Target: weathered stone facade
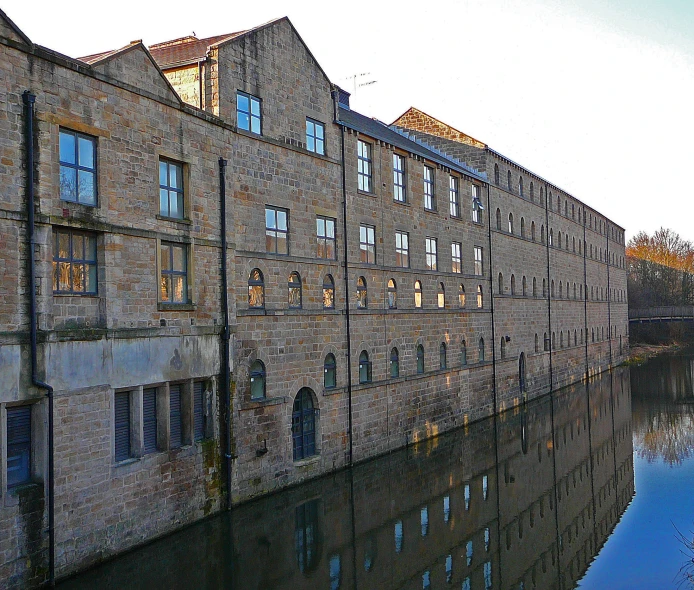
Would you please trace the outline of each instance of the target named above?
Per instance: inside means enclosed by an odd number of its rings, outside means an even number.
[[[74,60],[34,44],[0,11],[0,269],[0,576],[10,587],[38,583],[48,576],[48,553],[53,550],[58,578],[221,509],[225,487],[236,503],[449,430],[608,368],[625,358],[627,325],[623,230],[567,194],[473,139],[418,112],[401,118],[393,129],[350,111],[344,94],[331,84],[287,18],[252,30],[205,40],[187,38],[147,48],[138,42],[116,51]],[[32,381],[30,341],[29,206],[35,213],[37,378],[53,386],[53,430],[49,429],[46,391]],[[359,191],[358,141],[369,144],[371,187]],[[424,166],[430,167],[437,207],[423,208]],[[30,433],[20,440],[14,417],[19,407],[30,407]],[[402,156],[404,195],[395,198],[392,155]],[[33,138],[26,138],[25,90],[35,97]],[[219,158],[226,160],[226,217],[221,216]],[[66,198],[72,172],[94,190]],[[88,156],[73,162],[61,141],[72,138]],[[407,265],[395,248],[395,232],[408,235]],[[280,211],[289,218],[285,228],[271,227],[267,217]],[[45,532],[51,510],[55,517],[55,547],[51,548]],[[332,222],[333,235],[319,241],[317,220]],[[307,133],[307,121],[322,131],[322,151]],[[451,216],[451,177],[457,182],[458,211]],[[251,387],[251,372],[261,365],[262,391]],[[472,220],[472,191],[479,195],[479,221]],[[334,305],[326,305],[326,278],[332,278]],[[262,289],[262,303],[249,304],[251,289]],[[453,244],[460,244],[460,269],[451,260]],[[262,286],[248,283],[254,268],[262,273]],[[360,239],[362,226],[373,229],[373,242]],[[26,170],[29,142],[33,146],[34,170]],[[519,381],[520,353],[525,359],[525,387]],[[240,97],[248,99],[247,125],[242,119]],[[292,273],[298,273],[300,295],[288,284]],[[226,227],[227,263],[223,269],[222,235]],[[223,358],[224,335],[230,336],[231,355]],[[517,176],[523,175],[527,193],[518,195]],[[49,440],[54,443],[52,479],[48,459]],[[229,331],[225,331],[224,296],[228,297]],[[231,376],[230,391],[222,388],[227,366]],[[421,305],[416,305],[415,280],[421,283]],[[547,288],[532,296],[533,279]],[[475,247],[482,253],[481,267],[474,264]],[[437,250],[426,255],[427,237]],[[555,343],[545,351],[544,334]],[[505,185],[507,169],[516,184]]]

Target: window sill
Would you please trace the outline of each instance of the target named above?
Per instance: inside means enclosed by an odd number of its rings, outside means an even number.
[[[399,201],[395,199],[393,199],[393,203],[401,206],[410,207],[412,206],[410,202],[406,201]]]
[[[316,463],[320,462],[320,455],[316,453],[316,455],[296,461],[294,461],[294,467],[298,468],[303,467],[309,466]]]
[[[122,461],[115,462],[112,466],[113,468],[117,468],[126,467],[133,464],[138,463],[141,459],[141,457],[130,457],[130,458],[122,460]]]
[[[432,209],[424,208],[424,210],[426,213],[437,214],[439,213],[437,209]]]
[[[157,307],[158,311],[196,311],[196,304],[190,303],[170,303],[158,302]]]
[[[357,194],[363,195],[375,198],[377,196],[375,192],[366,191],[359,189],[357,189]]]
[[[64,207],[68,205],[77,205],[83,207],[87,207],[91,209],[98,209],[99,205],[98,202],[94,204],[82,203],[81,203],[77,201],[70,201],[61,199],[60,202],[62,207]]]
[[[159,220],[167,221],[182,224],[188,225],[192,225],[192,221],[187,218],[175,218],[158,214],[154,217]]]
[[[53,294],[54,297],[75,297],[86,298],[84,297],[98,298],[99,294],[95,292],[86,293],[82,292],[58,292],[54,291]]]
[[[236,130],[238,134],[249,136],[247,137],[259,138],[263,137],[262,130],[261,133],[255,133],[249,130],[243,129],[236,126]]]
[[[239,409],[240,411],[251,410],[263,407],[270,406],[278,405],[287,402],[287,398],[283,396],[281,397],[277,397],[254,400],[246,401],[241,402]]]

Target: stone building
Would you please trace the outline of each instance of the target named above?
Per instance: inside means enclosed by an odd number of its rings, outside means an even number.
[[[347,94],[332,84],[286,17],[247,31],[204,39],[188,37],[149,47],[137,41],[117,50],[74,59],[35,44],[0,11],[0,241],[0,385],[0,576],[12,588],[66,575],[236,503],[452,429],[608,368],[624,359],[627,326],[623,229],[571,196],[475,140],[413,109],[390,126],[351,111]]]

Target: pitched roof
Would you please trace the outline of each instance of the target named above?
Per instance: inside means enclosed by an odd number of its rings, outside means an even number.
[[[459,130],[414,107],[410,108],[391,124],[431,134],[442,138],[451,140],[482,149],[487,148],[486,144]]]
[[[150,52],[161,68],[164,69],[195,62],[205,57],[207,52],[210,47],[236,37],[246,32],[241,30],[240,32],[230,33],[199,39],[194,36],[189,36],[152,45],[149,48]]]

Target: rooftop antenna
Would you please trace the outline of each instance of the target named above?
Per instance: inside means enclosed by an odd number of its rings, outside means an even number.
[[[352,81],[353,90],[353,94],[356,94],[357,88],[368,86],[377,83],[377,80],[364,80],[367,76],[371,76],[370,71],[365,73],[360,73],[344,78],[344,80],[348,80]]]

